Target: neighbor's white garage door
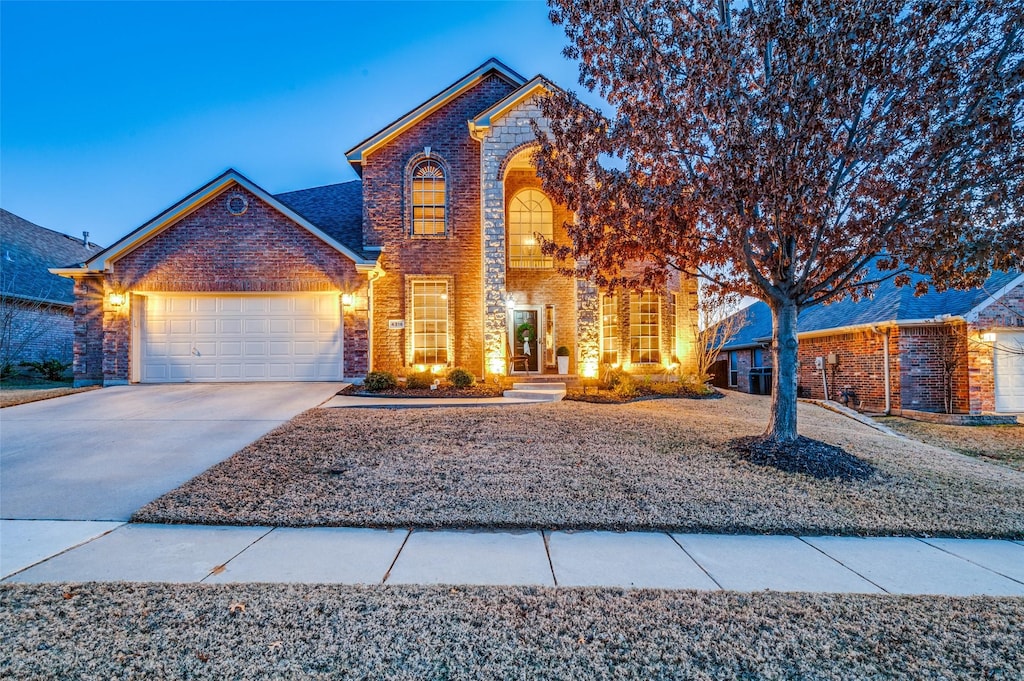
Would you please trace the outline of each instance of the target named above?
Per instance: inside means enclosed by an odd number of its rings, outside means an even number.
[[[994,361],[995,379],[995,403],[996,411],[1015,412],[1024,412],[1024,332],[1004,332],[996,334],[996,345]]]
[[[267,296],[146,295],[141,311],[140,328],[141,336],[138,379],[142,382],[265,381],[340,380],[342,376],[342,329],[338,294],[290,294]]]

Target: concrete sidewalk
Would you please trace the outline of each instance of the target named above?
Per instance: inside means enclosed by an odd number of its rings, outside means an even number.
[[[292,528],[80,523],[63,527],[55,521],[2,521],[4,582],[137,581],[226,583],[233,582],[293,582],[367,584],[469,584],[624,587],[754,591],[764,590],[816,592],[1024,596],[1024,542],[997,540],[712,535],[645,532],[547,531],[500,532],[379,530],[355,528]],[[76,537],[79,545],[64,551],[70,540]]]

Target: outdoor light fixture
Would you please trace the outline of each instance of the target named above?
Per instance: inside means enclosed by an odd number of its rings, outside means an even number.
[[[350,293],[346,293],[341,295],[342,304],[347,307],[353,306],[355,301],[355,296]]]
[[[995,342],[996,338],[996,334],[992,332],[984,332],[981,337],[982,341],[987,342]]]
[[[511,310],[515,307],[515,299],[512,294],[508,294],[506,300],[506,304],[507,308]]]
[[[123,306],[126,302],[127,298],[125,294],[121,292],[112,292],[108,294],[108,301],[110,305],[117,307]]]

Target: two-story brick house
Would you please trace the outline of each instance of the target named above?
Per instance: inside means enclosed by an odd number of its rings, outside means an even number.
[[[694,281],[675,276],[664,290],[604,295],[588,282],[562,276],[539,248],[539,236],[567,243],[564,223],[573,216],[544,193],[530,159],[536,142],[532,124],[546,125],[537,99],[555,87],[541,76],[528,80],[493,58],[346,152],[361,180],[272,195],[233,169],[225,172],[80,266],[54,270],[75,280],[75,376],[78,383],[361,379],[370,369],[403,372],[461,366],[480,376],[528,371],[553,374],[557,347],[570,348],[570,374],[595,375],[601,362],[654,373],[687,359],[686,309],[676,309],[682,285],[694,289]],[[527,366],[509,367],[509,355],[528,355]]]

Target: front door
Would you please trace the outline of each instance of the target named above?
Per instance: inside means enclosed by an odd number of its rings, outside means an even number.
[[[542,351],[542,347],[539,341],[540,326],[539,321],[539,311],[535,309],[515,309],[512,314],[512,328],[510,334],[512,340],[513,354],[518,355],[524,355],[529,357],[528,363],[529,371],[536,372],[540,365],[538,360]]]

